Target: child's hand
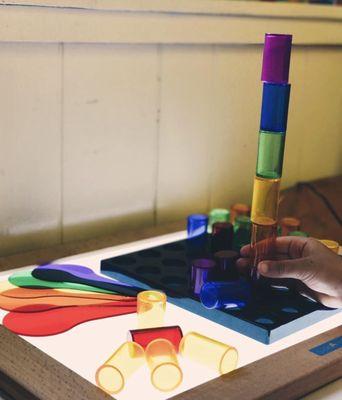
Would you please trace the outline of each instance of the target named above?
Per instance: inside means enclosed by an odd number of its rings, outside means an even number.
[[[276,239],[276,260],[272,261],[263,261],[259,263],[257,267],[260,274],[266,277],[273,278],[293,278],[301,281],[305,292],[313,298],[326,306],[335,308],[342,307],[342,258],[327,248],[318,241],[312,238],[294,237],[280,237]],[[249,259],[251,251],[250,244],[241,249],[241,257],[237,262],[239,269],[246,269],[249,265]]]

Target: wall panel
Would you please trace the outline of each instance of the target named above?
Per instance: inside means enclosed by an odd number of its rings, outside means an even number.
[[[246,202],[250,203],[255,169],[261,95],[260,68],[261,60],[260,56],[261,46],[217,46],[215,53],[215,66],[212,77],[215,83],[215,94],[213,98],[215,114],[215,132],[214,149],[211,161],[212,171],[210,207],[228,207],[235,202]]]
[[[161,57],[161,72],[162,76],[161,89],[161,101],[159,161],[157,207],[157,219],[158,223],[174,220],[181,218],[192,212],[202,212],[208,209],[210,182],[211,145],[213,138],[215,125],[212,100],[214,95],[213,88],[213,46],[163,46]]]
[[[112,232],[120,228],[130,226],[136,227],[153,223],[153,209],[154,205],[157,149],[157,138],[158,62],[156,46],[145,46],[66,45],[64,55],[64,97],[63,146],[64,150],[63,171],[63,241],[69,241]]]
[[[60,167],[61,151],[60,140],[61,68],[60,45],[2,44],[0,46],[0,85],[1,89],[0,104],[0,205],[0,254],[3,255],[59,243],[61,233],[60,218]]]

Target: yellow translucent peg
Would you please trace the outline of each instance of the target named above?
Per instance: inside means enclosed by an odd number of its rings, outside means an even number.
[[[101,367],[99,367],[96,373],[96,381],[97,385],[109,394],[114,394],[120,392],[124,387],[127,379],[140,367],[145,363],[145,353],[143,348],[138,344],[134,342],[124,342],[115,352]]]
[[[158,291],[143,291],[138,294],[137,299],[137,306],[138,324],[139,328],[147,328],[158,327],[163,326],[164,322],[164,315],[165,313],[167,296],[163,293]]]
[[[251,220],[255,223],[259,223],[257,219],[263,218],[267,218],[271,219],[275,223],[277,219],[279,197],[280,183],[280,179],[266,179],[258,177],[254,177],[254,182],[251,215]]]
[[[228,373],[236,368],[238,360],[238,353],[235,348],[195,332],[188,332],[182,339],[180,343],[180,352],[183,357],[188,357],[192,360],[205,365],[212,369],[214,369],[221,374]]]
[[[318,240],[328,248],[337,254],[338,254],[339,250],[339,243],[335,241],[331,240],[321,239],[323,240]]]
[[[151,371],[151,381],[154,387],[164,392],[173,390],[181,384],[183,377],[183,373],[179,366],[175,349],[172,343],[165,339],[156,339],[148,344],[145,352],[147,363]]]

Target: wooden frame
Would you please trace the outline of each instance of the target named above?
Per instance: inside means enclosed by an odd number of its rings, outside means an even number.
[[[241,368],[233,373],[213,380],[174,397],[180,400],[223,399],[227,398],[231,400],[252,399],[274,399],[281,400],[295,399],[309,392],[342,376],[342,356],[341,351],[334,351],[324,356],[318,356],[309,351],[313,347],[342,335],[342,327],[338,327]],[[0,389],[12,396],[14,399],[27,400],[31,399],[52,400],[59,398],[74,400],[103,400],[111,398],[95,386],[23,339],[0,326]],[[173,232],[183,228],[183,222],[145,229],[136,232],[122,232],[118,235],[69,244],[13,256],[0,258],[0,270],[7,270],[22,266],[46,261],[134,241]]]

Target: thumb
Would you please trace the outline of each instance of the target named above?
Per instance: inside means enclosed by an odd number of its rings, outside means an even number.
[[[315,275],[316,271],[315,270],[314,263],[308,258],[301,258],[299,259],[284,260],[274,261],[263,261],[259,263],[258,268],[258,272],[262,275],[267,277],[276,278],[291,278],[298,279],[304,282],[311,281]]]

